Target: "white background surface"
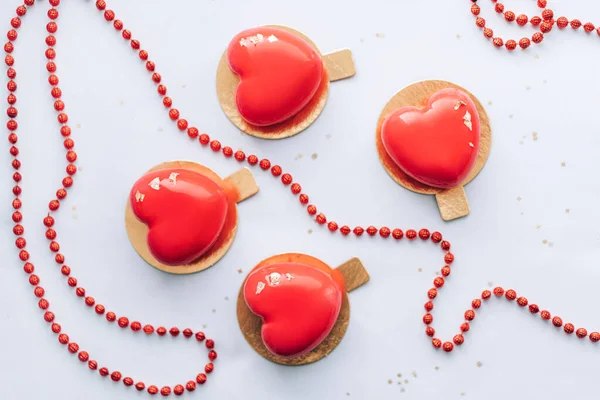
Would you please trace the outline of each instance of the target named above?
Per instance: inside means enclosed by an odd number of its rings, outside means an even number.
[[[489,283],[512,288],[578,327],[600,330],[597,301],[599,247],[598,176],[600,144],[598,102],[599,37],[581,32],[552,32],[542,45],[510,54],[487,43],[469,11],[470,1],[271,1],[113,0],[108,3],[148,51],[183,116],[224,143],[271,159],[292,174],[325,215],[341,224],[440,230],[452,244],[456,259],[452,275],[436,301],[434,326],[445,341],[457,333],[464,311]],[[275,179],[255,168],[261,192],[239,207],[239,233],[230,251],[215,267],[194,276],[170,276],[147,266],[130,246],[123,223],[124,207],[130,186],[146,169],[169,159],[189,159],[206,164],[225,177],[239,168],[236,162],[213,154],[181,134],[164,112],[148,74],[126,43],[103,19],[90,0],[72,0],[61,4],[57,51],[58,74],[74,133],[80,173],[57,217],[58,237],[73,273],[90,294],[118,314],[147,323],[202,329],[216,340],[219,356],[214,374],[190,398],[231,399],[460,399],[595,398],[600,346],[568,336],[513,304],[495,299],[478,313],[464,345],[449,355],[433,349],[421,323],[426,292],[442,262],[442,252],[427,243],[336,236],[311,221],[289,192]],[[171,385],[193,379],[206,362],[205,350],[190,342],[132,334],[106,322],[76,298],[53,262],[41,221],[66,167],[43,60],[47,2],[39,2],[24,18],[16,49],[25,225],[29,249],[53,309],[66,332],[102,364],[148,383]],[[381,108],[398,89],[423,78],[455,81],[477,95],[492,118],[493,150],[485,169],[466,189],[472,209],[470,217],[449,223],[441,221],[433,198],[413,194],[395,184],[381,168],[374,146],[374,128]],[[241,134],[222,114],[215,95],[216,64],[231,37],[244,28],[271,23],[288,25],[306,33],[325,52],[351,47],[357,67],[357,77],[332,84],[328,105],[316,123],[301,135],[281,141],[264,141]],[[352,316],[346,337],[330,357],[315,364],[294,369],[263,360],[244,341],[235,318],[235,298],[246,272],[265,257],[290,250],[312,254],[335,266],[352,256],[360,256],[372,276],[371,283],[351,294]],[[12,233],[9,153],[0,155],[3,171],[0,300],[0,398],[10,400],[35,399],[127,399],[147,396],[98,377],[61,346],[43,318],[17,256]],[[600,4],[590,0],[552,0],[555,13],[600,22]],[[482,15],[504,39],[532,36],[533,30],[510,26],[482,0]],[[529,14],[537,10],[534,0],[507,1],[506,8]],[[5,31],[18,1],[8,0],[0,6],[0,20]]]

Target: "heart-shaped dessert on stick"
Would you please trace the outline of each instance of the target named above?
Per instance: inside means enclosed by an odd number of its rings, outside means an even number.
[[[241,288],[238,300],[238,320],[243,333],[250,344],[258,353],[272,361],[287,365],[300,365],[317,361],[331,352],[340,342],[347,328],[349,320],[349,308],[347,292],[360,286],[369,280],[369,276],[359,260],[355,257],[334,270],[316,258],[304,254],[290,253],[275,256],[261,262],[249,274]]]
[[[482,169],[488,157],[491,144],[491,131],[488,117],[480,102],[466,90],[449,82],[439,81],[423,81],[412,85],[397,93],[388,103],[381,114],[377,128],[377,148],[381,161],[389,175],[402,186],[419,193],[435,195],[443,220],[450,220],[465,216],[469,213],[469,207],[463,186],[470,182]]]
[[[306,36],[290,28],[279,26],[264,26],[245,30],[237,34],[230,42],[220,62],[217,74],[217,91],[222,108],[233,123],[245,132],[258,137],[276,139],[291,136],[298,133],[310,125],[318,116],[324,107],[328,93],[329,81],[347,78],[356,74],[350,51],[344,50],[322,56],[316,46]]]
[[[157,166],[138,179],[132,187],[126,209],[126,225],[129,237],[137,252],[150,264],[164,271],[179,274],[193,273],[208,268],[221,258],[231,245],[236,232],[237,222],[237,203],[256,193],[258,189],[249,170],[243,169],[224,180],[208,168],[192,162],[175,161]]]

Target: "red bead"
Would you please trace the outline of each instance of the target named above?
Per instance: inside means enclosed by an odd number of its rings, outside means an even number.
[[[271,168],[271,172],[273,176],[278,177],[280,174],[281,176],[282,171],[281,167],[278,165],[276,165]]]
[[[103,305],[99,304],[97,304],[95,308],[95,312],[100,315],[104,314],[105,310],[105,307]]]
[[[209,349],[213,349],[215,345],[215,344],[214,340],[210,339],[207,339],[205,343],[206,347]]]
[[[18,6],[16,10],[17,15],[22,16],[24,16],[26,14],[27,10],[25,6]]]
[[[553,26],[554,25],[549,22],[543,22],[540,27],[541,32],[543,33],[547,33],[551,31]]]
[[[428,325],[432,323],[433,319],[433,316],[430,314],[428,313],[423,316],[423,322]]]
[[[284,185],[288,185],[292,183],[292,176],[289,174],[287,173],[282,175],[281,180]]]
[[[422,240],[426,240],[429,239],[430,235],[430,234],[429,230],[425,229],[421,229],[419,232],[419,236]]]
[[[141,323],[137,321],[131,322],[130,329],[135,332],[140,331],[142,327],[141,328]]]
[[[8,42],[4,45],[4,49],[6,53],[12,53],[14,50],[14,45],[11,43],[13,42]],[[12,73],[7,72],[7,75],[12,79],[16,77],[16,72]],[[14,71],[12,68],[9,71],[11,70]]]
[[[208,135],[206,134],[201,134],[199,138],[199,142],[203,145],[207,145],[210,141],[210,139]]]
[[[345,225],[340,228],[340,233],[345,236],[349,234],[351,231],[351,229],[347,226]]]
[[[15,104],[17,99],[15,95],[11,93],[11,94],[8,95],[7,100],[9,104]],[[16,137],[16,133],[15,135],[14,133],[10,135],[14,135],[15,138],[13,142],[11,139],[11,143],[15,144],[17,140]]]
[[[168,108],[172,106],[172,99],[170,97],[166,97],[164,98],[163,99],[163,105]]]
[[[449,342],[445,342],[442,347],[445,352],[451,352],[454,348],[454,347],[453,343]]]
[[[446,241],[442,241],[441,246],[442,250],[447,251],[449,251],[451,247],[451,246],[450,242]]]
[[[570,24],[573,29],[579,29],[581,27],[582,23],[577,19],[573,19]]]
[[[543,310],[541,313],[541,317],[545,320],[550,320],[551,316],[550,312],[546,310]]]
[[[22,214],[20,212],[16,211],[15,211],[12,216],[13,221],[16,222],[20,222],[22,219]]]
[[[13,57],[10,55],[6,55],[5,57],[5,61],[6,65],[11,66],[15,65],[14,64],[14,57]]]
[[[498,287],[494,288],[494,292],[493,290],[495,296],[499,297],[503,296],[504,292],[504,289],[500,287]]]
[[[212,361],[216,360],[217,358],[217,352],[213,350],[211,350],[208,354],[209,359]]]
[[[502,47],[504,44],[503,40],[501,38],[497,37],[493,39],[493,44],[497,47]]]
[[[205,334],[202,332],[197,332],[195,336],[197,341],[201,342],[205,340]]]
[[[224,156],[227,157],[231,157],[233,155],[233,151],[231,147],[227,146],[224,146],[222,150]]]
[[[517,304],[522,307],[524,307],[528,305],[528,300],[524,297],[519,297],[517,300]]]
[[[151,72],[153,72],[155,69],[155,63],[151,61],[147,61],[146,64],[146,69]]]
[[[563,323],[562,319],[559,317],[555,316],[552,320],[553,325],[556,327],[561,327]]]
[[[529,19],[527,15],[523,14],[520,14],[516,19],[518,25],[522,26],[526,25]]]
[[[412,240],[414,240],[417,236],[417,232],[415,230],[411,229],[410,229],[406,231],[406,235],[407,239]]]
[[[391,233],[390,229],[386,227],[383,227],[379,229],[379,233],[381,237],[385,238],[389,237]]]
[[[177,121],[177,125],[180,130],[186,130],[188,126],[188,124],[187,120],[183,119],[181,119]]]
[[[98,366],[97,362],[93,360],[90,360],[88,363],[88,368],[91,370],[96,370]]]
[[[84,362],[88,361],[89,357],[89,353],[88,353],[85,351],[81,351],[78,355],[78,359],[82,362]]]
[[[146,385],[142,382],[138,382],[135,384],[135,388],[139,391],[140,391],[144,390],[145,386]]]
[[[445,277],[449,276],[451,272],[451,268],[448,266],[444,266],[441,270],[441,274]]]
[[[156,331],[159,336],[164,336],[167,332],[166,328],[164,327],[158,327]]]
[[[78,287],[76,290],[76,295],[79,297],[84,297],[85,295],[85,289],[81,287]]]
[[[496,3],[495,7],[495,11],[498,13],[503,13],[504,11],[504,5],[500,3]]]
[[[152,78],[152,80],[156,83],[160,83],[161,81],[161,75],[157,73],[153,73]]]
[[[178,110],[176,109],[171,109],[169,112],[169,117],[173,120],[174,120],[178,119],[180,114]]]
[[[119,327],[124,328],[128,326],[129,325],[129,321],[128,318],[124,317],[122,317],[118,319],[118,323]]]
[[[511,289],[510,289],[506,291],[505,296],[507,300],[511,301],[515,300],[517,295],[515,291]]]
[[[235,159],[239,162],[240,162],[244,161],[246,157],[244,152],[240,150],[238,150],[234,155]],[[190,135],[189,130],[188,131],[188,135]],[[294,189],[292,186],[292,191],[294,191]],[[196,135],[197,137],[197,132]],[[191,135],[190,137],[192,137]],[[194,135],[193,137],[195,137]],[[298,186],[299,188],[299,185]],[[299,191],[298,192],[299,194]]]
[[[516,17],[514,12],[510,11],[506,11],[504,14],[505,20],[509,22],[510,22],[514,21]]]
[[[553,11],[550,9],[546,9],[542,12],[542,16],[544,20],[549,21],[553,19],[554,15]]]
[[[587,330],[584,328],[578,328],[576,332],[576,336],[581,339],[585,338],[587,335]]]
[[[24,232],[24,227],[21,225],[15,225],[13,229],[13,233],[16,235],[22,235]]]
[[[122,37],[127,40],[129,40],[131,37],[131,32],[128,30],[126,29],[122,31]]]
[[[122,376],[120,372],[116,371],[111,374],[111,380],[115,382],[116,382],[120,381]]]
[[[90,307],[94,306],[95,302],[95,299],[92,297],[86,297],[85,301],[86,305]]]
[[[439,348],[442,346],[442,342],[439,339],[435,338],[433,339],[432,340],[432,344],[435,348]]]
[[[358,226],[354,228],[353,232],[356,236],[360,236],[364,233],[364,229],[362,227]]]
[[[172,335],[170,336],[176,337],[180,334],[180,330],[176,327],[172,327],[169,331],[169,333]]]
[[[196,378],[196,382],[199,384],[204,384],[206,382],[207,378],[207,376],[203,373],[199,373]]]
[[[117,30],[119,31],[123,29],[123,22],[119,20],[115,20],[113,24],[113,27]]]
[[[486,23],[484,18],[478,17],[476,20],[476,25],[481,28],[484,28]]]
[[[484,31],[484,36],[487,38],[492,38],[493,36],[493,30],[488,28],[485,28]]]
[[[472,310],[467,310],[464,315],[465,319],[468,321],[472,321],[475,317],[475,312]]]
[[[599,341],[600,341],[600,333],[596,332],[592,332],[589,336],[590,340],[595,343]]]
[[[36,275],[31,275],[29,278],[29,283],[33,286],[37,286],[40,282],[40,280],[38,276]]]
[[[131,40],[130,44],[133,49],[138,50],[140,47],[140,42],[137,40]]]
[[[249,155],[247,160],[250,165],[256,165],[258,162],[258,157],[255,155]]]
[[[221,143],[219,141],[215,140],[212,140],[210,144],[211,149],[215,152],[217,152],[219,151],[221,147]]]
[[[314,205],[310,205],[307,207],[307,211],[309,215],[315,215],[317,211],[316,207]]]
[[[183,394],[185,390],[183,386],[181,385],[176,385],[173,389],[173,393],[178,396],[182,395]]]
[[[453,337],[453,342],[457,345],[462,345],[464,342],[464,336],[462,334],[458,334]]]
[[[594,32],[595,28],[594,24],[587,22],[584,26],[584,30],[588,33]]]
[[[428,326],[425,331],[426,335],[430,337],[433,337],[435,334],[435,329],[433,327],[429,326]]]
[[[44,315],[44,317],[45,321],[50,323],[50,322],[54,321],[55,317],[54,313],[47,311]]]
[[[207,373],[211,373],[214,369],[214,365],[211,363],[207,363],[209,364],[206,364],[205,368],[205,372]]]
[[[54,323],[53,323],[51,327],[51,330],[56,334],[57,334],[61,332],[61,328],[60,324]]]
[[[145,325],[143,329],[144,333],[147,333],[145,334],[149,335],[153,333],[154,333],[154,327],[151,325]]]
[[[444,284],[444,279],[440,277],[436,277],[433,282],[435,287],[438,288],[442,287]]]
[[[477,4],[473,4],[471,7],[471,11],[473,15],[479,15],[480,13],[480,8]]]
[[[399,240],[403,238],[404,234],[402,230],[400,229],[395,229],[392,231],[392,235],[394,239]]]
[[[440,243],[442,240],[442,234],[439,232],[433,232],[431,236],[431,239],[433,243]]]
[[[333,232],[337,231],[338,227],[338,224],[333,221],[332,221],[328,223],[328,229],[332,232]]]
[[[451,264],[454,260],[454,255],[451,253],[447,253],[444,257],[444,259],[447,264]]]
[[[569,24],[569,22],[567,18],[563,16],[561,17],[559,17],[556,22],[558,27],[561,29],[562,29],[566,28]]]
[[[71,272],[70,267],[66,266],[68,265],[63,265],[61,268],[61,273],[66,276],[68,276],[70,273]]]
[[[538,7],[543,8],[545,8],[547,5],[547,0],[538,0],[537,3]]]
[[[461,323],[460,329],[462,332],[466,332],[470,330],[470,325],[466,322],[462,324]]]
[[[542,33],[538,32],[535,32],[532,37],[532,41],[537,44],[541,42],[542,42],[544,37]]]
[[[430,299],[435,299],[433,298],[437,297],[437,290],[434,288],[430,288],[432,289],[429,289],[427,294]]]
[[[171,393],[171,388],[167,386],[166,386],[162,388],[160,392],[162,396],[169,396]]]
[[[196,388],[196,382],[192,381],[188,381],[186,385],[186,390],[190,392],[194,391]]]
[[[309,200],[309,197],[305,194],[301,194],[299,198],[300,202],[303,204],[307,204]]]
[[[18,237],[15,242],[17,248],[22,249],[26,246],[26,242],[24,238]]]
[[[434,306],[433,302],[429,301],[426,303],[425,303],[424,307],[427,312],[430,312],[434,307]]]
[[[481,300],[477,299],[474,299],[472,302],[472,308],[477,309],[479,309],[481,306]]]
[[[116,320],[116,316],[114,312],[108,312],[107,314],[106,312],[106,317],[107,321],[112,322],[114,322]]]
[[[566,334],[572,334],[574,332],[575,328],[573,324],[569,323],[568,323],[566,324],[565,324],[563,329]]]
[[[377,228],[373,226],[369,226],[366,230],[367,234],[370,236],[375,236],[373,235],[377,234],[378,230]]]
[[[123,380],[123,384],[128,387],[133,385],[134,383],[133,379],[130,377],[125,377]]]
[[[148,387],[147,392],[152,395],[154,395],[158,393],[159,389],[154,385],[152,385]]]
[[[537,26],[541,24],[542,20],[543,19],[538,16],[535,16],[530,19],[530,23],[534,26]]]
[[[69,340],[69,339],[68,335],[64,334],[60,334],[58,338],[59,342],[64,345],[68,344]]]
[[[45,293],[45,291],[41,286],[40,288],[39,286],[34,289],[34,295],[39,298],[43,297]]]
[[[106,4],[104,0],[98,0],[96,3],[96,5],[97,9],[101,11],[105,9],[106,8]]]

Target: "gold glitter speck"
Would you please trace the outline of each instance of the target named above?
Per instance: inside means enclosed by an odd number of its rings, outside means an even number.
[[[240,274],[244,273],[242,272],[244,271],[240,268],[236,271]]]
[[[547,244],[548,242],[545,238],[542,242],[543,244]]]
[[[155,177],[149,184],[149,186],[153,189],[158,191],[160,188],[160,179],[157,177]]]
[[[174,184],[176,184],[177,179],[177,175],[178,177],[179,173],[172,172],[174,173],[171,173],[169,177],[169,181],[170,181]]]
[[[472,132],[472,126],[471,115],[467,109],[463,118],[465,126],[467,126]]]
[[[533,132],[532,133],[532,137],[534,141],[537,141],[538,137],[538,133],[535,131]]]
[[[458,109],[462,106],[460,105],[466,105],[464,106],[468,105],[466,103],[462,101],[459,101],[455,104],[454,109],[455,110],[460,110]]]
[[[143,195],[139,190],[137,190],[135,196],[136,202],[143,202],[145,197],[144,193]]]
[[[483,363],[482,365],[482,362],[478,361],[476,364],[476,365],[478,368],[482,367]]]
[[[311,157],[313,160],[317,159],[318,155],[319,154],[315,153],[314,154],[313,153]]]
[[[294,276],[292,274],[288,273],[285,274],[287,280],[290,281],[288,280],[294,279]]]
[[[422,268],[418,268],[418,272],[422,272]]]

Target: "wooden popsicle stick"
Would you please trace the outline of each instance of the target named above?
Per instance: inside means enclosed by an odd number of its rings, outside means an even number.
[[[469,214],[470,210],[465,191],[463,186],[456,187],[441,191],[435,194],[436,199],[442,220],[449,221],[463,217]]]
[[[370,276],[362,263],[358,258],[354,257],[337,267],[336,270],[340,271],[344,279],[346,286],[346,291],[350,292],[365,284],[370,280]]]
[[[259,189],[257,184],[251,171],[247,168],[242,168],[225,179],[238,189],[239,194],[238,203],[245,200],[250,197],[256,194]]]
[[[329,54],[323,55],[323,62],[329,74],[329,78],[331,82],[351,77],[356,74],[356,70],[351,51],[350,49],[344,49]]]

